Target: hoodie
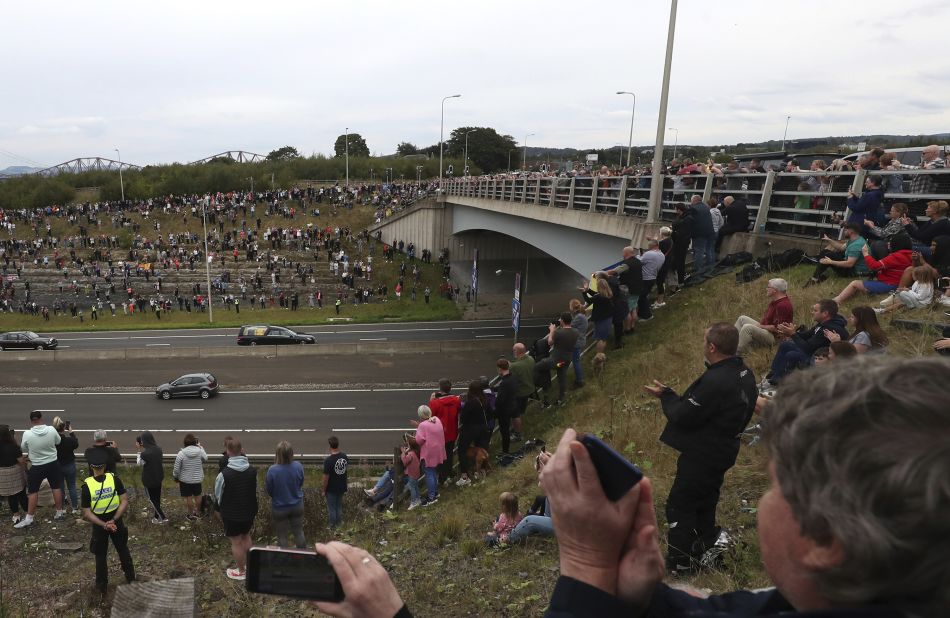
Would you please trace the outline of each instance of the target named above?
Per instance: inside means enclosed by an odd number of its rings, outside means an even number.
[[[163,451],[157,444],[153,436],[150,432],[146,431],[139,437],[144,449],[138,453],[137,464],[143,467],[141,477],[143,486],[147,488],[161,487],[164,478],[163,459]]]
[[[36,466],[57,462],[57,451],[56,446],[61,442],[61,436],[49,425],[33,425],[29,430],[24,432],[21,442],[22,452],[29,457],[31,465]]]
[[[173,478],[180,482],[193,484],[203,482],[203,468],[202,464],[207,461],[207,454],[201,446],[195,445],[189,445],[180,450],[176,457],[173,469]]]
[[[824,334],[825,329],[838,333],[842,341],[846,341],[850,338],[847,329],[847,320],[839,314],[829,318],[826,322],[816,323],[810,330],[802,330],[794,334],[791,340],[804,352],[810,356],[818,349],[830,345],[830,342]]]
[[[228,466],[216,477],[214,488],[214,494],[219,507],[222,520],[241,521],[253,520],[256,515],[258,507],[257,496],[257,475],[255,469],[250,466],[246,456],[242,455],[234,455],[229,458]]]

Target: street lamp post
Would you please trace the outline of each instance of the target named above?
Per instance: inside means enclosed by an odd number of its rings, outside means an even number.
[[[442,192],[443,188],[443,146],[444,124],[444,104],[447,99],[454,98],[460,98],[461,94],[446,96],[442,99],[441,108],[440,135],[439,147],[440,151],[440,160],[439,191]]]
[[[118,148],[114,148],[117,155],[119,167],[120,185],[121,199],[124,203],[124,184],[122,172],[122,166],[121,155]]]
[[[507,169],[510,173],[511,169],[511,153],[515,151],[513,150],[509,150],[508,153],[508,164]]]
[[[249,182],[250,180],[251,192],[253,195],[254,191],[254,180],[253,175],[252,177],[248,177]]]
[[[207,198],[201,202],[202,204],[203,225],[205,254],[204,256],[206,268],[207,299],[209,314],[209,323],[213,323],[213,300],[211,292],[210,265],[210,256],[208,246],[208,240],[206,216]]]
[[[678,143],[678,129],[676,128],[668,128],[669,131],[674,131],[675,136],[674,147],[673,155],[672,159],[675,160],[676,158],[676,154]]]
[[[467,161],[468,139],[468,135],[475,130],[470,130],[465,133],[465,144],[464,153],[463,170],[463,174],[467,176],[467,168],[468,170]]]
[[[526,135],[524,144],[523,161],[523,169],[527,172],[526,159],[527,145],[528,137],[536,135],[535,133],[530,133]]]
[[[785,147],[787,135],[788,127],[790,119],[790,114],[788,117],[787,115],[785,130],[783,134],[782,146],[781,150],[784,152],[785,151]]]
[[[634,124],[636,101],[636,96],[634,92],[621,91],[617,91],[617,95],[631,95],[633,98],[633,102],[629,135],[628,142],[627,160],[626,164],[629,168],[631,164],[632,136]]]
[[[678,0],[671,0],[671,4],[664,65],[657,125],[651,179],[649,203],[646,222],[655,223],[659,218],[662,200],[663,184],[663,154],[668,102],[677,9]]]

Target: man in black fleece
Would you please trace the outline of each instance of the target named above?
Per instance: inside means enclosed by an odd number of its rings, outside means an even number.
[[[144,431],[136,440],[138,451],[137,464],[142,467],[141,482],[146,491],[155,513],[151,521],[154,525],[167,523],[168,519],[161,507],[162,486],[164,478],[163,457],[163,451],[157,444],[153,435],[148,431]]]
[[[771,370],[761,384],[765,391],[777,385],[790,371],[807,365],[812,355],[816,350],[831,345],[825,331],[837,333],[841,341],[847,341],[849,337],[846,318],[838,314],[838,303],[832,299],[821,299],[811,307],[811,311],[815,324],[809,329],[797,328],[792,324],[781,324],[776,327],[777,332],[789,338],[780,344],[771,365]]]

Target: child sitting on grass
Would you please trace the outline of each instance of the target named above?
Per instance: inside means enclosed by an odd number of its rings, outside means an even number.
[[[500,500],[502,511],[493,524],[493,529],[486,537],[486,544],[490,547],[500,544],[507,544],[508,538],[510,533],[521,520],[522,516],[519,511],[517,496],[510,492],[505,492],[500,495]]]
[[[926,308],[933,301],[934,289],[937,282],[937,272],[930,266],[923,265],[913,268],[912,273],[914,283],[910,289],[899,290],[895,294],[880,302],[880,308],[875,308],[875,313],[883,313],[897,310],[904,307],[912,309]]]

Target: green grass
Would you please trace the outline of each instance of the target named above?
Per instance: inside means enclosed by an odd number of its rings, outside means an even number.
[[[326,530],[324,504],[312,493],[307,494],[306,532],[310,542],[336,538],[368,549],[388,568],[407,605],[419,616],[508,616],[541,615],[557,577],[558,553],[555,539],[531,539],[524,545],[501,550],[487,548],[482,541],[499,509],[498,498],[501,491],[515,492],[524,510],[539,491],[530,456],[508,468],[497,469],[485,480],[467,488],[445,487],[436,507],[379,514],[362,509],[358,489],[346,494],[344,527],[333,535]],[[676,453],[657,441],[664,422],[657,400],[641,390],[654,377],[681,391],[703,371],[701,340],[704,327],[713,321],[733,321],[741,312],[758,318],[765,308],[765,279],[737,287],[728,275],[672,297],[654,321],[641,325],[622,352],[609,352],[606,371],[570,396],[568,405],[551,413],[529,408],[524,434],[555,444],[565,426],[595,432],[640,465],[655,483],[660,526],[665,527],[664,506],[675,469]],[[202,616],[314,615],[311,609],[300,602],[248,596],[239,585],[226,580],[223,571],[230,563],[229,547],[215,522],[183,523],[179,498],[165,500],[176,525],[165,527],[150,526],[141,514],[145,501],[137,497],[130,512],[131,545],[139,573],[146,578],[196,576]],[[0,548],[4,596],[10,616],[51,613],[106,615],[109,604],[92,591],[93,560],[86,551],[60,556],[41,545],[49,539],[87,540],[88,530],[84,525],[56,526],[42,522],[27,532],[28,540],[18,549]],[[743,447],[736,466],[726,475],[717,519],[738,540],[721,571],[699,575],[690,583],[717,592],[769,584],[759,558],[754,508],[767,483],[763,449]],[[808,308],[815,300],[835,294],[847,282],[838,280],[804,290],[800,288],[810,270],[802,266],[788,273],[798,323],[808,323]],[[892,338],[891,353],[901,355],[926,354],[933,336],[885,327]],[[263,500],[253,535],[258,542],[273,541],[267,502]],[[758,377],[767,369],[770,351],[757,350],[746,359]],[[372,479],[377,471],[357,462],[351,468],[351,479]],[[307,488],[317,488],[321,476],[314,466],[307,466]],[[114,555],[110,554],[113,581],[120,578]],[[136,470],[121,473],[135,487]],[[12,532],[3,526],[0,543]],[[165,444],[166,452],[173,452],[178,446]],[[486,370],[472,367],[473,376]]]

